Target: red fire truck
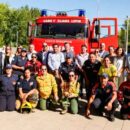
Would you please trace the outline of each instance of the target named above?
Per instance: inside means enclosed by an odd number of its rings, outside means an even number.
[[[57,12],[56,15],[47,15],[47,10],[42,10],[41,13],[41,17],[37,18],[35,23],[33,25],[30,21],[28,28],[28,32],[30,44],[34,44],[37,51],[40,51],[42,47],[42,43],[47,42],[51,50],[52,44],[56,43],[60,45],[62,50],[65,42],[69,42],[71,46],[71,48],[76,52],[74,53],[79,53],[80,51],[80,46],[85,43],[88,47],[89,52],[94,50],[95,49],[100,47],[100,43],[105,43],[107,48],[110,46],[118,47],[118,31],[117,18],[106,18],[102,17],[94,18],[92,22],[85,16],[85,10],[80,9],[82,10],[78,10],[79,14],[76,16],[69,16],[66,12],[60,11],[62,12]]]

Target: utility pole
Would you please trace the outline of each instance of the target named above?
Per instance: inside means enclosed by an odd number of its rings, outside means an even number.
[[[126,51],[126,55],[128,52],[128,40],[129,36],[128,38],[129,26],[129,17],[127,15],[127,19],[126,23],[127,21],[126,25],[127,23],[126,30],[126,45],[125,47]]]

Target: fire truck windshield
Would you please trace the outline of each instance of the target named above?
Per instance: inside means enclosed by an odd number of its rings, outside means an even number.
[[[41,24],[37,24],[35,33],[36,37],[41,38],[69,38],[67,39],[72,38],[80,38],[82,39],[88,37],[88,28],[86,24],[80,23],[45,23]]]

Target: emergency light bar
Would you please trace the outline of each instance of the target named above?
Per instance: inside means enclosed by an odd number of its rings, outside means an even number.
[[[41,12],[41,16],[47,16],[47,10],[43,9]]]
[[[58,12],[56,14],[56,16],[67,16],[67,13],[64,11],[57,11],[59,12],[56,11],[52,11],[54,12]],[[85,16],[86,12],[84,9],[78,9],[79,13],[78,11],[78,16]],[[44,8],[41,12],[41,16],[47,16],[47,10],[45,9]],[[53,10],[48,10],[51,11]],[[69,12],[70,12],[70,11],[66,11]],[[72,11],[74,10],[70,10]]]
[[[85,16],[86,12],[85,10],[81,9],[79,9],[79,16]]]

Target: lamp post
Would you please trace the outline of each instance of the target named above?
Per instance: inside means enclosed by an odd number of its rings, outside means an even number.
[[[129,28],[129,17],[127,15],[126,28],[126,45],[125,47],[126,51],[126,55],[128,52],[128,40]]]

